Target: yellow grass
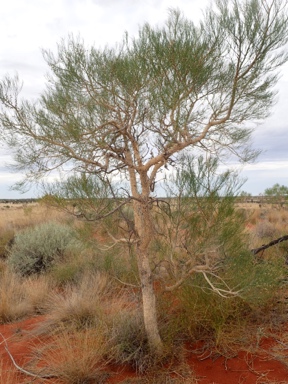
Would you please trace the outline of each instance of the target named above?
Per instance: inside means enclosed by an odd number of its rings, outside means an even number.
[[[24,382],[20,380],[19,372],[15,371],[14,367],[10,366],[7,367],[7,364],[4,364],[3,361],[0,361],[0,383],[11,384],[22,383],[24,384]]]
[[[64,326],[59,334],[50,342],[43,344],[42,347],[37,346],[35,352],[37,360],[40,359],[46,368],[41,368],[41,375],[43,373],[54,376],[61,380],[61,383],[74,384],[95,382],[104,383],[108,376],[105,368],[110,360],[107,357],[107,341],[104,337],[102,332],[96,329],[86,329],[76,332],[67,331]],[[38,369],[34,366],[33,371]]]
[[[13,231],[15,232],[28,226],[36,225],[44,222],[51,221],[60,221],[67,220],[67,215],[64,213],[46,205],[38,203],[29,203],[25,204],[0,204],[0,234],[4,231]]]

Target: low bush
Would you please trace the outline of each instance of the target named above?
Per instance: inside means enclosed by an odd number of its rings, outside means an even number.
[[[280,288],[286,272],[283,260],[275,258],[257,260],[251,253],[243,253],[240,255],[236,255],[223,261],[218,272],[218,278],[212,274],[208,274],[211,286],[200,273],[193,275],[182,284],[176,291],[160,293],[158,298],[160,322],[162,326],[161,333],[164,341],[184,343],[182,341],[209,340],[206,348],[216,347],[218,351],[228,357],[232,355],[239,348],[239,344],[248,345],[251,341],[253,334],[247,324],[260,313],[267,313],[267,322],[273,304],[279,301]],[[224,281],[229,283],[235,295],[224,294],[230,290]],[[263,324],[266,319],[262,318]]]
[[[273,224],[268,221],[261,221],[257,223],[254,230],[255,234],[257,237],[262,239],[264,238],[271,239],[276,236],[277,230],[275,227],[275,224]]]
[[[54,222],[49,222],[35,227],[24,230],[16,234],[14,242],[9,253],[8,264],[16,272],[24,276],[44,272],[52,266],[53,264],[64,256],[65,252],[76,245],[76,239],[74,235],[74,231],[68,226]]]
[[[154,351],[150,349],[147,338],[142,314],[138,306],[133,306],[124,308],[122,310],[114,313],[113,317],[109,316],[107,320],[107,327],[110,338],[110,355],[113,356],[113,360],[118,364],[129,364],[139,374],[152,374],[159,371],[160,367],[169,361],[170,367],[173,366],[176,372],[176,367],[184,363],[179,358],[180,354],[177,346],[172,347],[164,340],[165,347],[163,352],[160,356],[154,353]],[[166,375],[168,371],[166,366]],[[155,380],[150,382],[159,382]],[[178,354],[177,358],[174,357]]]

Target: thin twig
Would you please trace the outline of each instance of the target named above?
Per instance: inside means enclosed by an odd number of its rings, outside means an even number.
[[[133,288],[140,288],[140,285],[137,285],[130,283],[125,282],[121,280],[115,276],[113,276],[114,279],[124,285],[129,286]]]
[[[236,292],[230,290],[226,290],[219,288],[215,287],[204,271],[201,271],[205,279],[215,293],[216,291],[220,296],[224,298],[228,298],[230,297],[239,295],[240,291],[236,291]]]

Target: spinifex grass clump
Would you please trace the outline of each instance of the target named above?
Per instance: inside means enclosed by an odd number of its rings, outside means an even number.
[[[0,231],[0,258],[1,258],[5,259],[7,256],[9,247],[13,244],[14,238],[14,231],[11,229],[3,229],[1,230]]]
[[[29,315],[31,316],[42,313],[45,309],[46,302],[49,294],[55,285],[48,275],[39,275],[41,276],[34,275],[27,278],[20,276],[14,272],[3,263],[0,270],[0,324],[18,320]]]
[[[86,328],[92,328],[104,323],[108,308],[113,305],[113,301],[114,287],[112,283],[105,274],[85,272],[76,284],[67,285],[64,292],[52,292],[46,306],[46,310],[48,313],[47,319],[43,323],[39,329],[39,333],[55,332],[64,325],[68,329],[75,329],[80,330]]]
[[[36,359],[34,361],[38,362],[40,357],[42,367],[40,373],[38,366],[32,368],[33,372],[37,372],[41,375],[45,374],[50,375],[60,380],[64,384],[72,384],[105,383],[109,375],[107,368],[109,361],[109,346],[102,328],[86,328],[77,331],[69,329],[68,331],[63,325],[62,329],[58,332],[56,337],[52,337],[51,341],[38,345],[34,351]]]
[[[25,292],[24,284],[23,280],[18,278],[15,274],[7,270],[3,270],[0,275],[0,324],[6,323],[20,318],[28,314],[33,313],[33,309]]]
[[[48,222],[20,232],[15,236],[15,240],[9,254],[8,263],[14,271],[24,276],[43,272],[50,268],[54,263],[62,258],[67,250],[75,247],[76,243],[74,232],[69,226],[57,223],[58,222]]]

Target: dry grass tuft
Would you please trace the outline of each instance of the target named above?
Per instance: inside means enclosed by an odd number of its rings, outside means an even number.
[[[0,272],[0,323],[7,323],[30,315],[43,313],[45,307],[45,303],[52,289],[52,282],[48,277],[43,275],[38,277],[25,279],[21,278],[3,265],[1,265]]]
[[[41,314],[46,312],[47,303],[53,290],[56,289],[53,280],[47,275],[40,275],[38,276],[32,276],[23,280],[23,292],[25,292],[25,295],[29,304],[33,309],[33,312],[37,314]]]
[[[74,329],[84,329],[88,327],[95,327],[104,320],[106,308],[112,304],[107,300],[112,296],[114,289],[107,275],[98,273],[92,274],[87,272],[78,283],[74,285],[69,285],[61,292],[56,291],[52,292],[46,305],[46,311],[48,314],[47,320],[43,322],[41,326],[38,330],[38,334],[54,332],[65,324],[65,326]]]
[[[13,273],[7,269],[3,271],[0,277],[0,323],[6,323],[23,317],[29,315],[33,313],[33,308],[26,295],[25,292],[23,280]]]
[[[9,364],[9,366],[1,360],[0,363],[0,382],[4,384],[10,384],[23,383],[23,384],[26,383],[22,381],[21,382],[19,373],[11,366]]]
[[[37,347],[34,352],[37,361],[41,360],[41,373],[52,375],[61,380],[61,383],[74,384],[105,383],[109,375],[106,370],[109,359],[107,356],[107,342],[100,329],[85,329],[75,332],[67,331],[63,325],[62,328],[50,343],[46,343],[41,347]],[[31,363],[28,369],[39,370],[36,366],[31,368]]]

